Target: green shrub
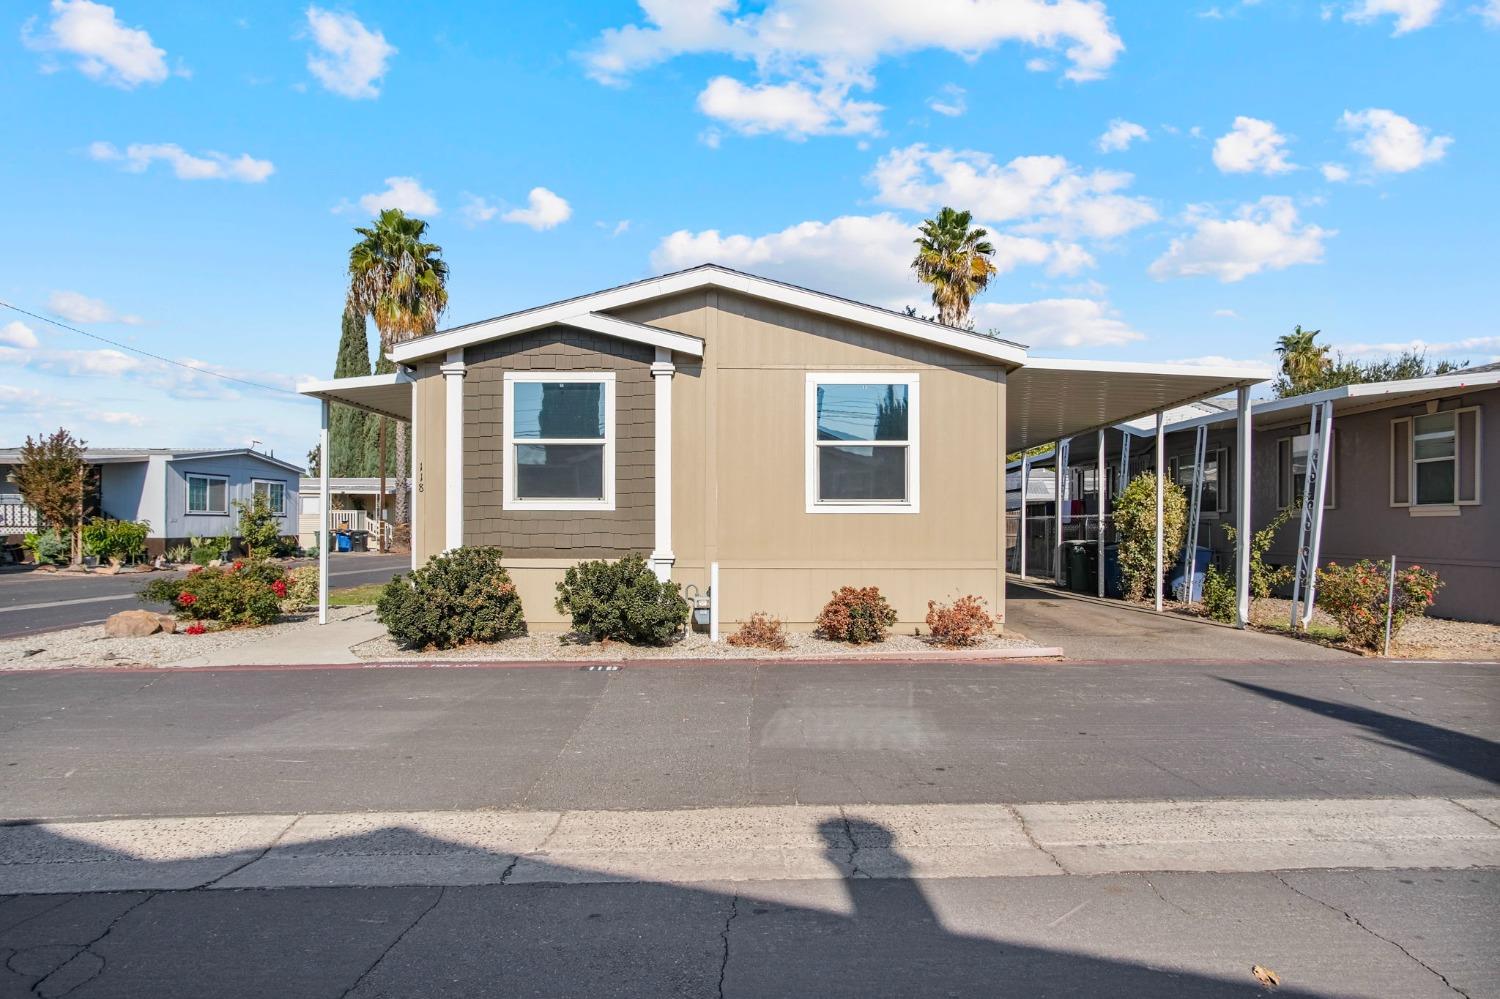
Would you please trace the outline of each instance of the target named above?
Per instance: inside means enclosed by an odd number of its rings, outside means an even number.
[[[1207,569],[1202,582],[1202,606],[1207,616],[1213,620],[1225,623],[1234,623],[1236,616],[1236,595],[1232,578],[1229,574],[1220,572],[1216,565],[1210,564]]]
[[[817,634],[826,639],[857,644],[884,642],[888,630],[897,622],[897,614],[875,586],[859,588],[845,586],[835,592],[818,616],[816,630]]]
[[[639,554],[633,553],[615,562],[586,561],[568,569],[557,588],[556,610],[570,615],[574,629],[599,641],[616,640],[636,644],[662,645],[677,637],[687,621],[690,609],[676,582],[661,582]]]
[[[1250,587],[1252,598],[1268,598],[1275,587],[1286,585],[1292,581],[1293,571],[1290,566],[1270,567],[1264,563],[1264,557],[1282,526],[1286,524],[1292,514],[1291,508],[1285,508],[1277,513],[1266,526],[1252,535],[1250,550]],[[1226,525],[1225,532],[1232,549],[1237,537],[1237,529]]]
[[[256,494],[249,500],[236,501],[235,506],[239,512],[238,529],[246,554],[251,557],[265,557],[279,553],[283,546],[280,517],[272,511],[267,497],[263,494]]]
[[[178,544],[165,550],[165,556],[170,563],[182,564],[191,561],[192,553],[192,549],[189,545],[183,544]]]
[[[1317,604],[1325,608],[1338,620],[1349,640],[1367,649],[1382,648],[1386,618],[1390,563],[1362,560],[1351,566],[1342,567],[1332,562],[1318,572]],[[1394,599],[1391,603],[1391,633],[1394,638],[1408,617],[1423,615],[1443,583],[1436,574],[1415,565],[1397,571]]]
[[[49,529],[45,531],[24,535],[23,545],[38,565],[66,565],[69,561],[69,543],[61,537],[55,529]]]
[[[1131,480],[1114,504],[1113,520],[1118,536],[1118,557],[1125,599],[1139,601],[1156,592],[1159,581],[1155,583],[1156,477],[1153,472],[1143,472]],[[1185,540],[1187,504],[1186,495],[1181,486],[1163,477],[1163,570],[1169,569],[1180,556]]]
[[[316,604],[318,597],[319,568],[315,564],[295,568],[286,573],[287,587],[286,597],[281,601],[281,610],[286,613],[298,611]]]
[[[377,601],[377,618],[387,627],[392,637],[404,647],[446,649],[472,642],[493,642],[525,631],[521,599],[502,562],[502,550],[491,547],[461,547],[430,559],[426,565],[406,575],[398,575],[385,586]]]
[[[190,559],[197,567],[204,567],[219,557],[219,550],[208,545],[199,545],[191,548]]]
[[[82,531],[84,553],[117,563],[140,558],[144,554],[149,525],[144,522],[125,521],[102,517],[95,518],[85,525]]]
[[[237,562],[225,567],[194,568],[182,579],[157,579],[147,585],[139,595],[143,602],[171,604],[179,617],[194,620],[212,620],[226,626],[256,626],[272,623],[280,612],[280,602],[289,591],[281,567],[262,562]]]

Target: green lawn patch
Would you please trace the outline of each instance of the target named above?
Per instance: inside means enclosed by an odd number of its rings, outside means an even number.
[[[385,584],[367,584],[360,586],[348,587],[329,590],[329,606],[374,606]]]

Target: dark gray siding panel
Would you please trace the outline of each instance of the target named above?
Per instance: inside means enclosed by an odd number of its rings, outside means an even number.
[[[654,391],[649,368],[654,358],[653,348],[563,327],[555,327],[467,349],[464,394],[464,520],[466,544],[498,546],[514,558],[611,558],[633,551],[648,555],[654,545]],[[611,371],[616,373],[615,511],[507,511],[503,509],[503,381],[506,370]]]

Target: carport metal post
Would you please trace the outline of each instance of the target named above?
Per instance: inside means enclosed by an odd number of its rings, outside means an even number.
[[[1156,467],[1155,514],[1155,588],[1154,609],[1158,612],[1163,611],[1162,577],[1164,569],[1163,562],[1164,528],[1164,492],[1163,488],[1164,466],[1164,411],[1159,410],[1156,415],[1155,462]]]
[[[1250,616],[1250,591],[1251,494],[1250,483],[1251,476],[1252,416],[1248,386],[1242,386],[1237,391],[1237,429],[1235,486],[1236,490],[1236,561],[1235,565],[1236,623],[1239,628],[1248,628]]]
[[[1108,500],[1108,484],[1106,480],[1106,430],[1101,427],[1097,434],[1097,447],[1096,470],[1098,531],[1097,548],[1097,596],[1102,599],[1105,595],[1105,519]]]
[[[319,529],[318,621],[320,625],[327,624],[330,529],[331,512],[330,507],[330,446],[329,442],[330,404],[326,398],[321,401],[321,413],[319,439],[320,524]]]
[[[1069,477],[1069,454],[1071,438],[1066,438],[1058,442],[1055,453],[1054,487],[1055,501],[1055,520],[1054,585],[1061,587],[1063,580],[1063,524],[1070,521],[1071,485]]]
[[[1019,546],[1018,565],[1020,578],[1024,580],[1027,574],[1027,514],[1030,464],[1030,456],[1023,454],[1020,472],[1020,502],[1018,523],[1019,527],[1018,548]]]

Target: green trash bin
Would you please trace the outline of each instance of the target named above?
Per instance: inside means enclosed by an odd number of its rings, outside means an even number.
[[[1089,556],[1088,547],[1085,542],[1070,542],[1068,546],[1068,586],[1073,592],[1086,593],[1095,588],[1097,584],[1091,578],[1091,574],[1097,570]]]

